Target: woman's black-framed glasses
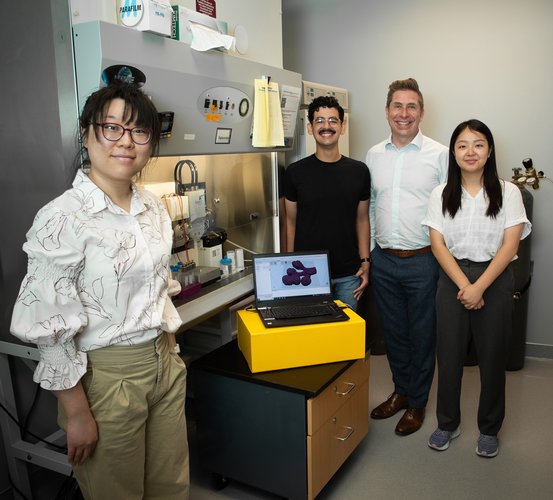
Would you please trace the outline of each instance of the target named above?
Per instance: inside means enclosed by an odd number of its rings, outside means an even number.
[[[107,123],[95,123],[95,125],[100,127],[103,135],[106,140],[114,142],[120,140],[127,131],[130,133],[131,138],[135,144],[142,145],[147,144],[151,138],[151,130],[147,128],[142,127],[126,128],[118,124],[106,122]]]

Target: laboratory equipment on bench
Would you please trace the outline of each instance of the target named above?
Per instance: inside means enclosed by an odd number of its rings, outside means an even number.
[[[200,265],[203,266],[218,267],[220,261],[223,257],[223,244],[227,237],[226,231],[222,230],[214,231],[216,230],[210,230],[200,238],[200,246],[198,249],[198,260]]]
[[[186,249],[194,249],[199,264],[196,269],[196,273],[201,286],[205,286],[219,279],[221,275],[219,264],[222,254],[222,243],[227,239],[225,230],[207,232],[208,212],[206,204],[206,183],[198,181],[198,174],[196,164],[191,160],[185,159],[177,161],[174,170],[175,193],[179,196],[185,197],[188,201],[188,220],[184,223],[180,220],[180,226],[186,228],[188,237]],[[190,183],[183,182],[182,170],[186,165],[190,172]]]
[[[201,284],[199,278],[199,273],[197,268],[195,262],[191,261],[184,263],[179,261],[177,264],[170,266],[172,272],[173,278],[180,282],[181,287],[181,291],[176,297],[179,299],[185,299],[199,292],[201,288]]]
[[[199,182],[196,164],[191,160],[185,159],[177,162],[174,171],[175,191],[178,195],[187,196],[189,200],[189,218],[192,223],[199,220],[204,224],[207,211],[206,202],[206,186],[205,182]],[[182,166],[188,165],[190,171],[191,179],[191,183],[184,183],[182,179]],[[200,237],[204,234],[202,230]]]
[[[174,242],[173,253],[192,248],[189,241],[193,241],[193,247],[197,249],[200,245],[200,238],[204,234],[206,227],[206,219],[205,182],[198,182],[196,165],[190,160],[179,160],[174,167],[174,174],[175,192],[178,197],[186,197],[188,208],[186,220],[183,219],[173,222],[173,229],[175,233],[183,238],[187,242],[182,246],[178,246],[181,241],[176,235]],[[191,179],[189,183],[184,183],[182,177],[182,169],[184,165],[189,167]]]
[[[200,245],[198,249],[198,260],[200,265],[199,269],[200,273],[199,275],[203,286],[210,283],[224,275],[220,266],[220,262],[223,257],[223,244],[227,237],[226,231],[222,229],[210,230],[200,238]]]

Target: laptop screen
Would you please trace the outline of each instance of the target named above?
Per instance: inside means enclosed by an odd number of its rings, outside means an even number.
[[[318,252],[267,254],[252,255],[253,264],[256,300],[260,302],[290,299],[300,299],[304,297],[310,297],[327,296],[331,294],[331,281],[329,267],[328,251],[319,251]]]

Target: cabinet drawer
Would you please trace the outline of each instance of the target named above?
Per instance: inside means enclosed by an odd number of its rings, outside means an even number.
[[[307,429],[308,435],[314,434],[338,409],[342,405],[350,398],[356,394],[362,384],[368,381],[370,368],[370,357],[356,361],[347,371],[346,371],[334,381],[318,396],[307,401]]]
[[[355,448],[367,434],[369,425],[368,410],[368,381],[365,381],[351,397],[312,435],[307,437],[308,479],[308,498],[312,499],[318,494]]]

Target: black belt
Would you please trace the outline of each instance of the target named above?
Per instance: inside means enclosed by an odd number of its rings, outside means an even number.
[[[388,248],[382,248],[382,251],[388,254],[398,257],[402,258],[406,258],[421,254],[425,254],[431,252],[431,246],[427,246],[418,249],[408,250]]]

